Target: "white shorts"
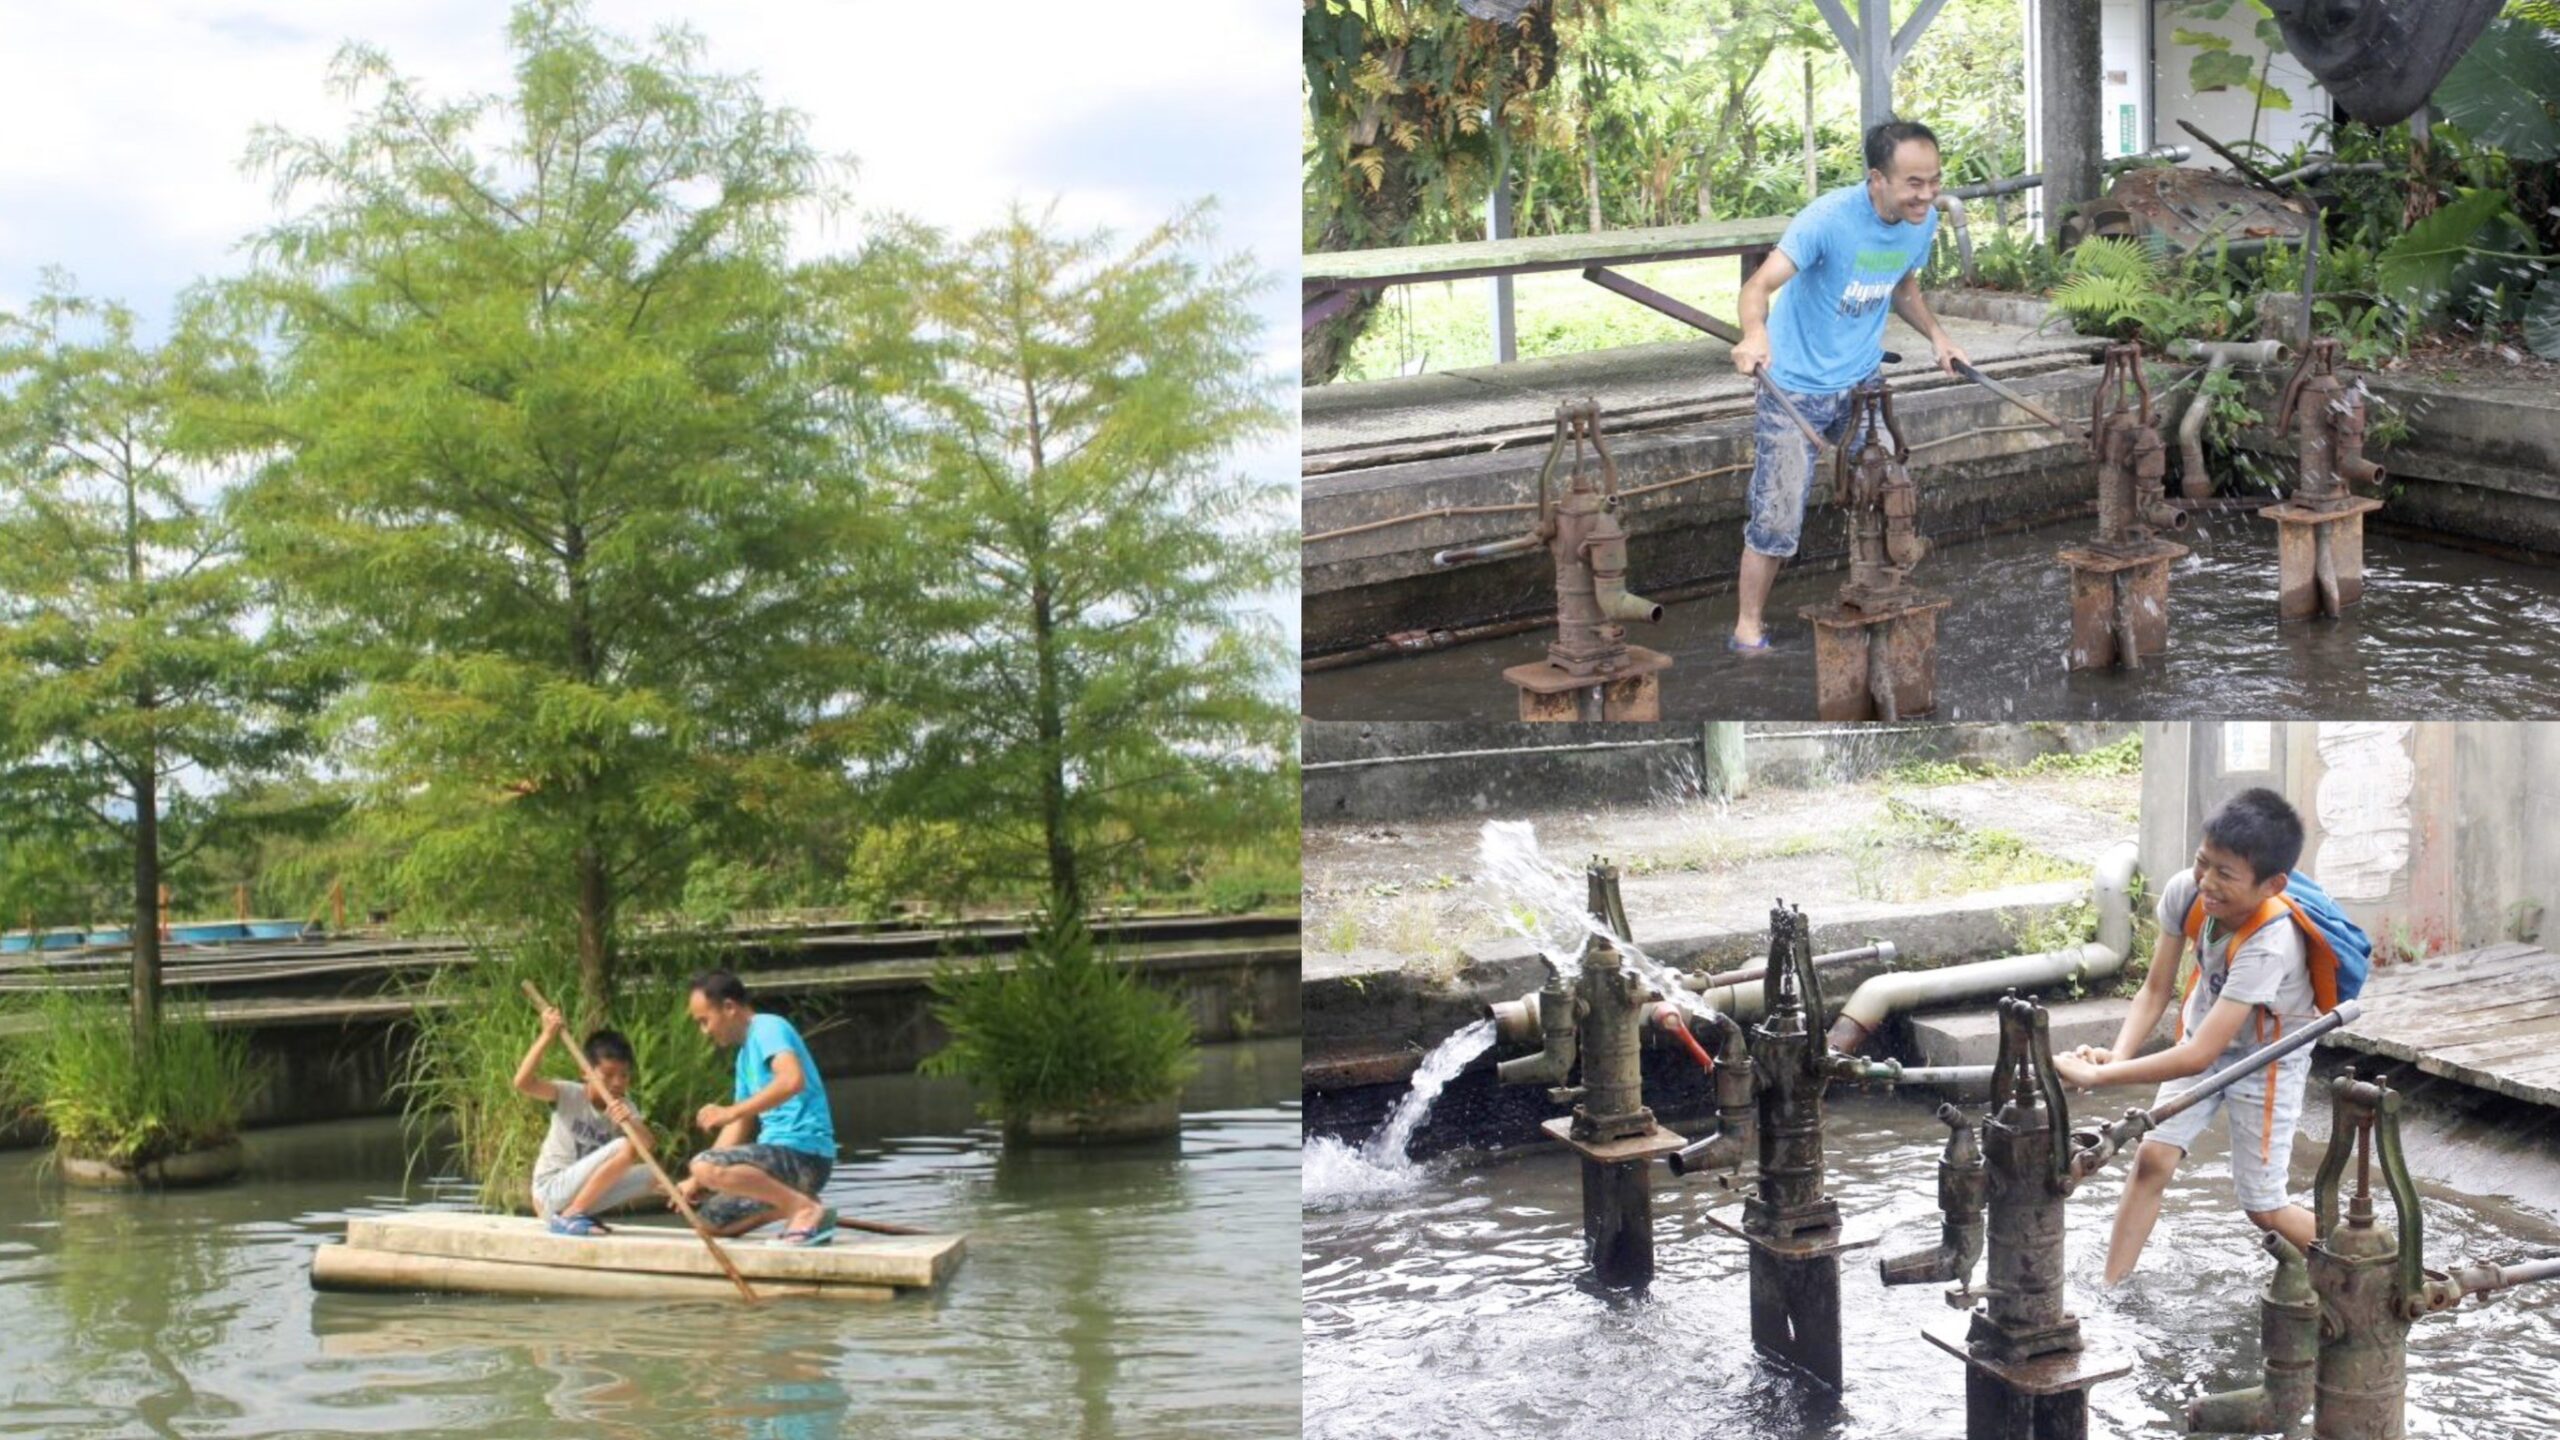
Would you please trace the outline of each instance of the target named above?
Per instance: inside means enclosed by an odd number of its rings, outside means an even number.
[[[2261,1213],[2281,1209],[2289,1203],[2289,1160],[2306,1086],[2308,1065],[2277,1065],[2273,1106],[2269,1107],[2269,1079],[2265,1067],[2173,1117],[2144,1138],[2173,1146],[2189,1152],[2218,1112],[2229,1116],[2230,1158],[2234,1192],[2244,1210]],[[2154,1105],[2173,1099],[2196,1082],[2191,1079],[2163,1084]]]
[[[560,1214],[594,1172],[610,1158],[627,1152],[629,1141],[619,1137],[569,1165],[535,1181],[532,1189],[540,1212],[545,1218]],[[600,1202],[587,1213],[602,1214],[651,1194],[658,1187],[647,1168],[636,1165],[613,1183]]]

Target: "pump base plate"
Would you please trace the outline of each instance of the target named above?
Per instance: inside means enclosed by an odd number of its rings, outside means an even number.
[[[2095,1347],[2037,1357],[2021,1362],[1997,1361],[1973,1354],[1967,1342],[1969,1319],[1963,1324],[1923,1327],[1922,1334],[1928,1342],[1989,1375],[2019,1393],[2032,1396],[2054,1395],[2091,1388],[2095,1384],[2129,1374],[2133,1364],[2127,1353]]]
[[[1541,1129],[1548,1137],[1566,1145],[1585,1158],[1604,1165],[1653,1159],[1686,1147],[1688,1140],[1666,1128],[1657,1127],[1650,1135],[1595,1143],[1574,1139],[1570,1133],[1572,1121],[1570,1115],[1541,1122]]]

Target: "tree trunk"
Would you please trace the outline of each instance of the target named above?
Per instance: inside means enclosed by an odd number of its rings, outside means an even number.
[[[1803,59],[1804,104],[1802,140],[1802,158],[1805,198],[1808,204],[1819,194],[1818,181],[1814,65],[1812,56],[1809,52]]]
[[[1582,162],[1584,178],[1589,232],[1596,234],[1605,229],[1596,154],[1596,137],[1593,129],[1586,119],[1583,128]]]
[[[147,1048],[157,1031],[160,1017],[162,980],[159,898],[161,873],[158,838],[156,757],[146,750],[134,783],[136,822],[133,878],[131,1016],[137,1052]]]
[[[1052,599],[1044,576],[1035,580],[1033,592],[1035,658],[1037,667],[1036,724],[1040,754],[1041,812],[1052,903],[1061,913],[1082,915],[1084,906],[1078,865],[1067,814],[1062,698]]]

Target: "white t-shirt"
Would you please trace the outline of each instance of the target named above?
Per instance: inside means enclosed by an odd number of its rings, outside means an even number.
[[[2253,933],[2236,957],[2229,955],[2229,932],[2209,917],[2204,917],[2204,936],[2195,947],[2201,972],[2187,997],[2182,1034],[2196,1031],[2218,1001],[2228,999],[2262,1008],[2242,1026],[2212,1070],[2244,1056],[2316,1019],[2319,1013],[2300,932],[2288,913],[2270,920]],[[2156,914],[2164,932],[2182,936],[2198,890],[2192,869],[2181,869],[2164,885]],[[2285,1058],[2288,1069],[2307,1069],[2312,1051],[2307,1047]]]
[[[537,1184],[615,1139],[620,1131],[612,1120],[593,1106],[581,1080],[563,1080],[553,1082],[555,1110],[546,1138],[534,1164],[533,1177]]]

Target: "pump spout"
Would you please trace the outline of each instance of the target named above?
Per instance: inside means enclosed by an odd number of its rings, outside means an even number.
[[[1488,1007],[1499,1038],[1517,1043],[1537,1043],[1541,1048],[1535,1053],[1497,1063],[1497,1077],[1501,1084],[1541,1084],[1561,1087],[1572,1072],[1578,1049],[1574,994],[1560,977],[1553,977],[1543,990]]]
[[[1715,1031],[1715,1084],[1719,1124],[1717,1132],[1668,1155],[1667,1162],[1674,1175],[1737,1170],[1755,1154],[1757,1087],[1746,1038],[1737,1020],[1718,1011],[1696,1023],[1711,1024]]]
[[[1950,1127],[1950,1136],[1938,1167],[1939,1201],[1942,1214],[1942,1235],[1936,1246],[1881,1258],[1879,1265],[1884,1285],[1954,1282],[1964,1289],[1984,1247],[1987,1173],[1971,1120],[1955,1104],[1942,1104],[1936,1113],[1939,1120]]]
[[[2171,532],[2184,532],[2190,525],[2190,516],[2186,509],[2157,499],[2143,501],[2141,509],[2142,522],[2153,529]]]
[[[1593,517],[1586,546],[1595,600],[1602,614],[1611,621],[1660,622],[1663,607],[1629,591],[1625,582],[1628,566],[1626,535],[1612,508],[1605,508]]]
[[[2386,468],[2359,454],[2339,453],[2332,458],[2332,470],[2347,483],[2379,488],[2387,478]]]
[[[2265,1374],[2259,1386],[2205,1395],[2185,1407],[2188,1432],[2204,1434],[2289,1432],[2312,1407],[2319,1345],[2319,1302],[2310,1283],[2304,1254],[2279,1234],[2269,1231],[2262,1236],[2263,1245],[2276,1260],[2277,1269],[2262,1297],[2262,1350]]]

